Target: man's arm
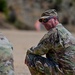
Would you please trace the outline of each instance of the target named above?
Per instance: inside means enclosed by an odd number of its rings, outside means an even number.
[[[51,45],[49,41],[49,38],[46,38],[40,42],[36,47],[32,47],[26,52],[29,53],[30,53],[38,55],[43,55],[47,53],[51,48]]]

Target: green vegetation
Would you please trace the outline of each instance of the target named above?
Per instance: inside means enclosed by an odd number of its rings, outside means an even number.
[[[6,16],[8,12],[7,8],[7,4],[6,0],[0,0],[0,12],[3,12]]]
[[[56,0],[56,4],[59,4],[59,6],[62,2],[62,0]]]
[[[55,0],[55,4],[54,7],[57,11],[61,11],[61,6],[62,0]]]

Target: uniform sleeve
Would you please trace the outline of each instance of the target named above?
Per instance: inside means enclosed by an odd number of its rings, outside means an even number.
[[[52,32],[47,33],[41,40],[37,46],[36,47],[32,47],[30,50],[31,53],[34,54],[39,55],[43,55],[47,53],[48,53],[49,50],[52,50],[58,52],[64,48],[64,42],[62,38],[62,36],[60,36],[60,34],[58,30],[54,29],[53,31],[52,29]]]
[[[35,47],[29,48],[31,49],[27,51],[30,51],[30,53],[38,55],[43,55],[47,53],[51,48],[51,42],[50,44],[49,34],[46,34],[41,40],[37,46]]]

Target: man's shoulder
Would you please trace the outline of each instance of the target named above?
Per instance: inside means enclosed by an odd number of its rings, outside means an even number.
[[[12,45],[8,39],[7,40],[6,36],[4,36],[1,32],[0,34],[0,48],[3,47],[12,47]]]
[[[40,41],[40,42],[46,40],[50,38],[51,36],[52,35],[57,32],[56,28],[52,28],[54,29],[49,30],[43,37]]]
[[[46,39],[50,39],[48,38],[52,37],[52,35],[57,34],[58,30],[59,27],[59,30],[62,25],[63,24],[61,24],[58,25],[58,26],[49,30],[43,37],[40,41],[40,42],[45,40]]]
[[[57,33],[57,32],[60,28],[60,31],[63,27],[62,24],[58,24],[57,26],[49,30],[44,36],[46,38],[47,38],[51,35]]]
[[[67,30],[69,29],[67,29],[61,24],[60,24],[56,26],[56,30],[57,28],[58,32],[61,32],[63,34],[73,35]]]

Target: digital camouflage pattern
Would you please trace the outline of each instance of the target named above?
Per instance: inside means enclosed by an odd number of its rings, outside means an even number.
[[[12,50],[13,48],[11,44],[5,36],[1,33],[0,34],[0,75],[14,75],[14,70],[13,63],[13,59]]]
[[[75,75],[75,40],[71,33],[62,26],[62,24],[58,24],[55,28],[53,28],[46,34],[44,36],[40,41],[38,45],[35,47],[31,47],[27,52],[27,53],[26,57],[25,62],[29,68],[30,71],[32,75]],[[46,55],[46,57],[42,57],[42,55]]]

